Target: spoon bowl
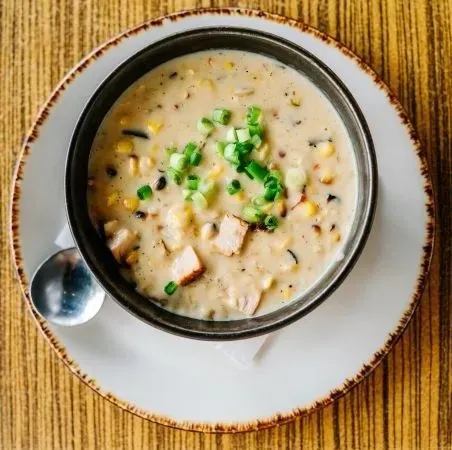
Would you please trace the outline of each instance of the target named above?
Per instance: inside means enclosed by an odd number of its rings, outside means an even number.
[[[59,251],[40,264],[32,278],[30,288],[31,298],[35,308],[44,319],[61,326],[73,326],[83,324],[95,316],[103,304],[105,293],[88,269],[76,248],[70,248]]]

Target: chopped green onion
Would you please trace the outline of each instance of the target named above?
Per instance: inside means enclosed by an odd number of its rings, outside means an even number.
[[[198,131],[206,135],[208,135],[212,133],[215,127],[213,123],[209,118],[204,117],[200,119],[199,119],[197,123],[197,125]]]
[[[250,141],[254,146],[256,149],[260,148],[262,144],[262,140],[259,135],[256,134],[252,136]]]
[[[236,142],[237,140],[237,136],[235,128],[234,129],[233,127],[229,129],[226,134],[226,141],[229,142]]]
[[[244,164],[240,163],[235,165],[234,164],[235,170],[236,168],[237,173],[241,173],[245,172],[248,176],[249,175],[246,171],[245,168],[246,166]]]
[[[185,147],[184,150],[184,154],[189,158],[190,158],[192,154],[196,151],[198,147],[197,144],[193,142],[189,142]]]
[[[174,281],[171,281],[165,286],[164,291],[167,295],[172,295],[177,290],[178,286]]]
[[[193,190],[197,190],[199,186],[200,180],[200,179],[198,176],[194,175],[189,175],[187,178],[187,183],[188,189]]]
[[[273,215],[268,215],[264,220],[264,224],[267,229],[272,230],[276,229],[278,227],[279,223],[278,218]]]
[[[179,185],[182,184],[184,174],[181,172],[171,167],[170,166],[167,170],[167,174],[171,181],[172,180],[175,184]]]
[[[220,108],[216,108],[213,112],[212,117],[213,121],[214,121],[223,125],[227,125],[229,123],[231,116],[231,112],[228,110]]]
[[[190,157],[190,164],[194,166],[198,166],[200,163],[202,158],[202,154],[198,151],[196,151],[192,153]]]
[[[253,149],[254,148],[252,143],[250,142],[239,142],[236,144],[236,148],[239,154],[241,155],[245,155],[250,153]]]
[[[248,109],[246,119],[248,124],[251,125],[255,125],[260,123],[262,119],[262,113],[260,108],[254,105],[248,107]]]
[[[152,188],[148,185],[142,185],[137,191],[137,195],[141,201],[149,198],[152,196]]]
[[[246,167],[246,172],[247,172],[252,176],[257,179],[261,181],[265,180],[269,172],[266,168],[260,165],[260,164],[253,160],[251,160]]]
[[[265,188],[264,193],[264,199],[269,202],[271,202],[275,200],[279,193],[279,191],[277,187],[273,187],[269,186]]]
[[[260,137],[262,140],[264,132],[264,131],[262,126],[258,124],[253,124],[248,126],[248,129],[250,133],[251,137],[256,135]]]
[[[265,183],[270,180],[273,179],[277,180],[280,184],[282,181],[282,177],[283,179],[281,172],[277,170],[271,170],[268,175],[265,181]]]
[[[260,209],[256,207],[251,205],[246,205],[248,206],[245,206],[242,212],[242,216],[244,220],[250,223],[259,223],[264,219],[265,215]]]
[[[185,200],[191,200],[192,194],[193,196],[194,191],[189,189],[183,189],[182,192],[184,201]]]
[[[165,149],[167,157],[170,158],[170,157],[173,153],[177,152],[177,148],[175,147],[168,147]]]
[[[233,195],[237,193],[241,190],[241,185],[239,181],[240,180],[234,179],[227,185],[227,192],[231,195]]]
[[[240,162],[239,154],[236,148],[236,145],[231,143],[231,144],[226,145],[225,149],[224,150],[224,158],[228,161],[232,163],[239,164]]]
[[[216,143],[215,141],[214,147],[215,151],[219,156],[224,157],[224,150],[226,145],[224,142],[218,141]]]
[[[199,183],[198,190],[201,194],[203,194],[206,199],[210,199],[214,194],[216,191],[216,183],[212,180],[206,179],[208,180],[203,180]]]
[[[191,197],[192,200],[195,206],[200,209],[206,209],[208,205],[207,199],[205,197],[201,192],[194,192]]]
[[[237,129],[236,132],[237,138],[239,142],[245,142],[249,140],[250,140],[251,137],[249,129],[245,128],[241,129]]]
[[[261,196],[256,196],[252,201],[253,205],[257,207],[259,207],[263,206],[266,202],[265,198]]]
[[[188,167],[189,161],[189,160],[185,154],[179,153],[173,153],[170,157],[169,165],[174,169],[179,171],[183,171],[184,170]]]

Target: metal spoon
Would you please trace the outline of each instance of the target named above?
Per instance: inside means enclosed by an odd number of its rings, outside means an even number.
[[[70,248],[59,251],[41,263],[32,277],[30,288],[32,302],[41,316],[47,320],[61,326],[71,326],[83,324],[95,316],[102,306],[105,294],[86,266],[76,248]]]

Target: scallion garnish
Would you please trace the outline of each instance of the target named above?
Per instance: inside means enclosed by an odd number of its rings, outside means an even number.
[[[239,142],[236,144],[236,148],[239,154],[243,156],[244,155],[249,154],[253,149],[254,148],[252,143],[250,142]]]
[[[214,145],[214,146],[215,151],[219,156],[224,157],[224,151],[226,144],[223,142],[217,141]]]
[[[236,148],[236,144],[231,143],[227,145],[226,146],[224,150],[224,158],[228,161],[235,164],[239,164],[240,163],[240,159],[239,154]]]
[[[189,159],[191,156],[198,148],[197,144],[193,142],[189,142],[185,147],[184,149],[184,153]]]
[[[216,108],[213,112],[212,117],[213,121],[214,121],[223,125],[227,125],[229,123],[231,116],[231,112],[228,110],[220,108]]]
[[[269,173],[269,171],[254,160],[251,160],[247,165],[245,169],[246,169],[247,174],[248,172],[252,177],[257,179],[263,182],[266,178]]]
[[[193,190],[197,190],[199,186],[200,180],[200,179],[198,176],[194,175],[188,175],[187,179],[187,183],[188,189]]]
[[[242,129],[237,129],[236,132],[237,137],[238,141],[242,143],[247,141],[250,140],[251,137],[250,132],[248,128],[244,128]]]
[[[273,215],[268,215],[264,220],[264,224],[267,229],[272,230],[276,229],[278,227],[279,223],[278,218]]]
[[[260,108],[254,105],[248,107],[248,109],[246,119],[248,124],[251,125],[255,125],[260,123],[262,119],[262,112]]]
[[[231,195],[233,195],[237,193],[241,190],[241,185],[239,181],[240,180],[234,179],[227,185],[227,192]]]
[[[197,127],[199,132],[203,134],[208,135],[212,133],[215,127],[213,123],[209,118],[204,117],[200,119],[199,119],[197,123]]]
[[[170,157],[173,153],[177,152],[177,148],[175,147],[168,147],[165,149],[167,157],[170,158]]]
[[[208,205],[207,199],[205,197],[201,192],[194,192],[191,197],[192,200],[195,206],[200,209],[206,209]]]
[[[169,165],[174,169],[179,171],[183,171],[184,170],[188,167],[189,161],[188,157],[185,154],[181,153],[173,153],[170,157]]]
[[[142,200],[149,199],[152,195],[152,188],[148,185],[142,185],[137,191],[137,195],[140,200]]]
[[[182,192],[184,201],[185,200],[191,200],[192,194],[193,196],[194,191],[189,189],[183,189]]]
[[[260,137],[262,140],[263,136],[264,132],[263,133],[263,128],[261,125],[257,124],[253,124],[248,126],[248,129],[250,133],[251,138],[252,137],[256,135]]]
[[[250,142],[256,149],[260,148],[262,144],[262,140],[259,135],[256,134],[251,137]]]
[[[265,217],[265,213],[264,213],[258,208],[252,205],[249,205],[245,206],[242,212],[242,216],[244,220],[250,223],[260,223]]]
[[[266,202],[265,198],[261,196],[256,196],[252,201],[253,205],[257,207],[259,207],[263,206]]]
[[[200,164],[202,157],[202,156],[201,152],[197,151],[195,151],[191,154],[190,159],[190,164],[194,166],[198,166]]]
[[[177,290],[178,286],[174,281],[170,281],[164,288],[164,292],[168,295],[172,295]]]
[[[208,179],[200,181],[198,188],[198,191],[203,194],[206,199],[211,199],[214,194],[216,190],[216,184],[213,180]]]
[[[237,136],[235,128],[234,129],[233,127],[229,129],[226,134],[226,141],[229,142],[236,142],[237,140]]]
[[[181,185],[183,180],[184,175],[183,172],[182,172],[171,167],[170,166],[167,170],[167,174],[171,181],[172,180],[175,184],[180,185]]]

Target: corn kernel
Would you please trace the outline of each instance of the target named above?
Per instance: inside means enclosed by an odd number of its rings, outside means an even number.
[[[258,156],[260,161],[264,161],[268,156],[270,151],[269,145],[265,143],[261,147],[258,151]]]
[[[244,202],[246,199],[245,195],[243,191],[241,191],[232,196],[232,198],[239,202]]]
[[[150,174],[151,169],[155,164],[155,162],[153,158],[148,156],[143,156],[139,158],[139,171],[141,176],[146,176]]]
[[[291,105],[297,107],[299,107],[301,105],[301,101],[299,97],[292,97],[290,101]]]
[[[115,191],[108,195],[107,200],[107,206],[112,206],[116,203],[117,203],[119,199],[119,195],[118,191]]]
[[[314,202],[310,201],[304,201],[302,205],[304,217],[310,217],[314,216],[317,212],[318,208],[316,204]]]
[[[139,205],[139,199],[136,197],[130,197],[123,200],[123,204],[126,209],[132,212],[136,211]]]
[[[134,176],[136,176],[138,173],[138,158],[135,156],[133,155],[129,157],[129,175]]]
[[[281,199],[279,199],[275,204],[275,209],[278,215],[282,216],[283,218],[287,213],[287,206],[285,200]]]
[[[332,156],[335,152],[335,147],[333,143],[329,141],[323,141],[325,142],[318,143],[317,146],[317,150],[319,151],[320,155],[324,157],[328,157]]]
[[[262,281],[262,286],[263,290],[267,290],[271,288],[271,287],[274,283],[275,280],[273,276],[271,275],[267,275]]]
[[[125,138],[119,140],[116,145],[116,151],[118,154],[129,155],[133,152],[134,146],[133,141],[130,139]]]
[[[125,261],[127,265],[131,265],[135,264],[138,260],[139,254],[138,256],[138,251],[134,250],[130,252],[125,259]]]
[[[104,231],[106,236],[109,237],[110,237],[118,230],[119,226],[119,221],[115,219],[107,222],[104,225]]]
[[[266,204],[262,206],[261,205],[261,210],[267,214],[272,210],[273,206],[273,204],[272,203],[268,203]]]
[[[199,87],[212,89],[214,86],[213,81],[210,79],[201,79],[198,83],[198,85]]]
[[[282,294],[283,298],[288,299],[291,297],[291,289],[289,288],[285,288],[282,292]]]
[[[209,178],[213,180],[217,179],[223,172],[224,171],[224,167],[222,165],[218,164],[217,163],[207,174],[207,178]]]
[[[226,70],[227,69],[230,70],[234,68],[235,64],[233,62],[229,61],[230,62],[226,62],[224,66]]]
[[[336,243],[340,241],[341,237],[340,233],[336,232],[332,232],[331,235],[331,242]]]
[[[163,126],[163,123],[161,122],[153,121],[149,121],[147,124],[147,126],[150,132],[155,135],[156,134],[160,131]]]
[[[321,174],[320,178],[320,182],[324,184],[330,184],[333,182],[334,176],[334,175],[331,169],[324,169]]]

